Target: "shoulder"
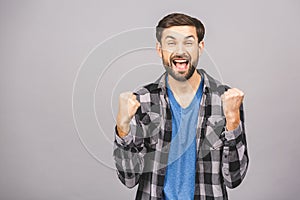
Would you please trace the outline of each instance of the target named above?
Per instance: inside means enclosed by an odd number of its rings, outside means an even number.
[[[162,103],[161,99],[163,96],[163,92],[162,94],[161,90],[156,83],[149,83],[149,84],[142,86],[138,88],[133,92],[136,96],[137,100],[139,101],[141,106],[140,107],[137,112],[140,116],[139,118],[141,119],[145,119],[146,118],[142,116],[147,112],[151,119],[153,118],[157,118],[158,117],[156,115],[159,115],[160,111],[161,103]],[[153,117],[155,114],[156,117]]]
[[[134,94],[135,93],[138,95],[146,95],[152,93],[157,93],[159,91],[158,84],[154,83],[149,83],[149,84],[142,86],[141,86],[134,90]]]
[[[204,90],[205,92],[214,94],[220,96],[227,90],[231,87],[227,85],[222,83],[221,82],[210,75],[204,70],[203,69],[199,69],[198,72],[203,76],[204,80]]]
[[[163,92],[165,85],[165,73],[164,73],[154,82],[146,84],[134,90],[134,94],[136,94],[138,98],[139,101],[139,97],[141,102],[149,102],[154,103],[156,104],[158,100],[160,95],[163,95],[164,92]]]

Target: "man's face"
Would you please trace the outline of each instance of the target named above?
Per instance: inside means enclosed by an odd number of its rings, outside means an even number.
[[[204,42],[202,40],[199,44],[196,31],[196,28],[192,26],[172,26],[174,27],[167,28],[163,30],[161,40],[161,44],[157,43],[157,50],[159,54],[162,58],[163,64],[168,74],[172,76],[176,80],[181,81],[185,81],[189,79],[193,74],[197,66],[200,55],[204,46]]]

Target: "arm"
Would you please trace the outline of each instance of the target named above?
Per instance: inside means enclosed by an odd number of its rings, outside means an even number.
[[[115,127],[115,136],[113,156],[117,170],[117,174],[122,183],[126,186],[130,188],[134,187],[138,182],[143,170],[144,166],[144,155],[146,151],[143,142],[143,137],[141,137],[142,129],[138,119],[138,115],[135,113],[140,105],[138,101],[136,100],[136,96],[131,93],[121,93],[119,100],[119,110],[117,118],[117,124]]]
[[[234,188],[238,186],[242,181],[247,171],[249,160],[247,149],[246,137],[245,132],[244,121],[243,106],[241,106],[240,113],[240,121],[238,125],[235,129],[231,130],[225,130],[222,134],[222,139],[224,143],[222,158],[222,174],[224,178],[224,182],[226,186],[230,188]]]
[[[222,96],[223,106],[224,113],[226,118],[226,128],[221,137],[224,144],[222,158],[222,174],[224,178],[224,182],[226,186],[230,188],[234,188],[238,186],[242,181],[245,176],[248,167],[249,159],[247,151],[247,147],[245,131],[244,122],[244,114],[242,102],[245,93],[235,88],[227,90]]]
[[[123,184],[129,188],[133,188],[138,182],[141,174],[142,174],[144,166],[144,156],[146,149],[144,146],[143,139],[136,136],[141,129],[136,123],[136,119],[134,116],[131,122],[130,130],[126,136],[120,137],[118,134],[118,129],[116,125],[115,130],[115,136],[113,156],[114,156],[115,164],[117,169],[117,173],[118,177]]]

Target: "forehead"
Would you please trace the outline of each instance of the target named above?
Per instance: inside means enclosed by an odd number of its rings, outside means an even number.
[[[178,39],[185,38],[189,36],[194,36],[194,38],[197,38],[196,28],[193,26],[173,26],[171,27],[163,29],[162,36],[163,41],[167,36],[171,36]]]

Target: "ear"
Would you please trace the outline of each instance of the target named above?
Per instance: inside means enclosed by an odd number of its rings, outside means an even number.
[[[162,58],[162,49],[161,45],[157,40],[156,45],[156,50],[158,55]]]
[[[200,41],[199,45],[198,43],[199,51],[199,55],[201,55],[204,49],[204,41],[202,41],[204,40]]]

